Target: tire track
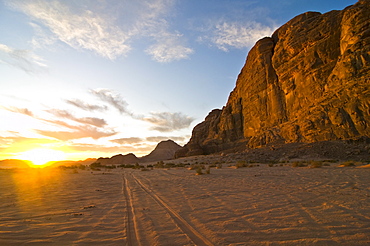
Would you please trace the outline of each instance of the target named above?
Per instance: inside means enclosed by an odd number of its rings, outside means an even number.
[[[126,223],[126,227],[125,225],[127,238],[126,245],[128,246],[132,246],[141,245],[138,235],[135,220],[134,205],[133,207],[132,199],[128,185],[128,181],[124,174],[122,176],[122,192],[125,198],[126,208],[126,218],[127,216]]]
[[[142,190],[144,191],[151,197],[171,216],[173,220],[182,231],[192,240],[194,244],[198,246],[205,245],[215,245],[212,243],[200,233],[175,211],[165,202],[157,195],[133,175],[131,174],[133,178]]]

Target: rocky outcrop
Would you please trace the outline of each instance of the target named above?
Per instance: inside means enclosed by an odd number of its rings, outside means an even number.
[[[173,141],[172,140],[169,140],[165,141],[161,141],[151,153],[147,155],[140,158],[140,162],[152,162],[173,159],[174,157],[175,152],[181,149],[182,147]]]
[[[0,169],[9,169],[18,168],[22,169],[26,168],[30,168],[31,165],[32,167],[32,162],[23,160],[13,159],[7,159],[5,160],[0,160]]]
[[[176,151],[182,150],[182,147],[172,140],[167,140],[165,141],[161,141],[150,154],[139,158],[132,153],[125,155],[120,154],[113,156],[109,158],[98,158],[95,163],[99,163],[102,165],[114,165],[131,164],[161,161],[173,159]]]
[[[84,166],[88,166],[93,163],[97,161],[97,159],[95,158],[88,158],[88,159],[76,161],[67,160],[61,161],[52,161],[47,163],[46,165],[52,167],[56,167],[65,166],[63,167],[78,166],[82,165]]]
[[[272,143],[287,143],[302,142],[309,143],[322,141],[358,138],[362,136],[370,137],[370,0],[361,0],[341,11],[333,11],[323,14],[316,12],[307,12],[296,17],[275,31],[274,35],[259,40],[249,53],[245,64],[237,80],[235,89],[231,93],[225,107],[221,110],[213,110],[202,123],[198,124],[194,129],[189,143],[176,153],[176,157],[211,153],[240,146],[255,148]]]
[[[131,154],[124,155],[120,154],[113,156],[110,158],[98,158],[96,161],[96,163],[100,163],[102,165],[113,165],[132,164],[137,163],[139,162],[139,158],[137,158],[134,154],[130,153]]]

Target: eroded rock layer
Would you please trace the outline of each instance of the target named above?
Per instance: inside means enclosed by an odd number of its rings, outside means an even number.
[[[176,153],[176,157],[211,153],[240,146],[255,148],[276,142],[283,143],[312,142],[370,137],[370,0],[361,0],[341,11],[333,11],[323,14],[316,12],[308,12],[297,16],[281,27],[271,36],[259,40],[251,50],[237,80],[235,89],[231,92],[226,106],[221,110],[213,110],[202,123],[198,124],[194,129],[189,143]]]

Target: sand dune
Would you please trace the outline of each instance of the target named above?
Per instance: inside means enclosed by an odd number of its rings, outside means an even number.
[[[92,172],[79,170],[77,174],[69,170],[50,169],[21,171],[0,170],[1,200],[0,206],[0,245],[208,245],[361,245],[370,244],[370,200],[369,169],[343,168],[334,166],[314,169],[285,166],[271,167],[261,163],[259,167],[233,169],[225,167],[221,169],[211,169],[211,174],[196,176],[195,171],[183,168],[166,170],[161,168],[145,172],[129,169],[117,169],[110,172]]]

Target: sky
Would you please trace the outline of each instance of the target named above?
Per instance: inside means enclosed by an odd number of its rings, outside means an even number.
[[[280,26],[295,16],[308,11],[317,11],[324,13],[334,9],[339,10],[357,2],[353,0],[191,0],[0,0],[0,159],[27,159],[39,163],[64,159],[78,160],[132,153],[138,156],[146,155],[162,140],[171,139],[181,145],[186,144],[191,136],[192,128],[202,121],[212,109],[221,108],[226,104],[229,94],[235,86],[236,79],[245,62],[248,52],[257,40],[270,35]]]

